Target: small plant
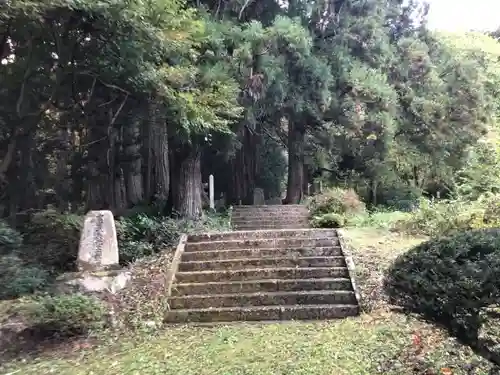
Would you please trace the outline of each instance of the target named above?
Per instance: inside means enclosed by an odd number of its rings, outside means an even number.
[[[308,204],[310,212],[314,216],[331,213],[346,215],[353,215],[363,213],[366,209],[365,205],[353,189],[346,190],[338,188],[332,188],[324,192],[309,199]]]
[[[339,228],[345,226],[345,218],[341,215],[333,213],[329,213],[322,215],[313,217],[311,223],[313,227],[320,228]]]
[[[22,237],[20,233],[14,229],[9,226],[4,220],[0,220],[0,254],[6,254],[18,249],[22,244]]]
[[[230,222],[227,215],[219,214],[205,214],[198,220],[175,219],[170,217],[155,216],[142,213],[118,220],[116,224],[118,235],[120,257],[120,261],[124,263],[129,263],[141,258],[150,256],[167,249],[175,247],[181,234],[210,231],[230,230]]]
[[[27,311],[29,321],[34,325],[64,335],[76,335],[89,333],[96,330],[102,329],[105,325],[106,311],[103,304],[95,298],[81,294],[46,296],[36,299]]]
[[[75,269],[81,228],[83,223],[83,218],[76,215],[69,215],[61,214],[55,211],[47,210],[33,215],[19,230],[23,233],[24,241],[23,251],[18,254],[24,261],[42,266],[43,268],[58,272],[71,271]]]
[[[8,299],[17,298],[24,295],[29,294],[42,289],[49,283],[49,273],[46,271],[34,266],[27,266],[15,255],[4,255],[0,257],[0,299]]]
[[[346,226],[353,227],[369,227],[385,229],[391,230],[394,229],[398,229],[399,224],[408,220],[411,215],[410,213],[399,211],[386,211],[380,210],[373,212],[357,215],[352,216],[347,219]]]

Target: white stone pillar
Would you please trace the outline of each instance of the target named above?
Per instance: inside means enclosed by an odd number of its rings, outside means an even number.
[[[210,209],[215,210],[214,191],[214,176],[211,174],[209,177],[209,193]]]

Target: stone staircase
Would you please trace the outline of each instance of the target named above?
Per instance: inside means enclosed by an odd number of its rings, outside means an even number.
[[[232,225],[235,230],[277,229],[286,229],[309,228],[309,213],[307,207],[303,205],[265,205],[259,206],[241,205],[239,206],[234,206],[231,221]]]
[[[350,258],[345,256],[338,234],[335,230],[311,229],[300,229],[299,224],[303,214],[302,208],[292,207],[296,217],[282,217],[285,225],[294,229],[243,231],[187,236],[187,242],[177,250],[173,266],[173,285],[166,319],[168,323],[297,320],[342,318],[359,314],[358,298],[351,276],[352,268]],[[276,212],[260,207],[254,211],[245,208],[238,212],[259,212],[246,222],[242,214],[238,224],[246,228],[259,226],[259,217],[261,226],[280,226],[277,215],[264,220],[266,212]]]

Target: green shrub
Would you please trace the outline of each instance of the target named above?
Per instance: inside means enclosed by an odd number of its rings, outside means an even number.
[[[4,220],[0,220],[0,254],[7,254],[18,249],[22,244],[22,237],[20,233],[14,229],[9,226]]]
[[[485,207],[483,219],[483,223],[485,227],[500,227],[500,194],[494,195],[489,195],[481,197],[480,200]]]
[[[444,324],[455,334],[462,339],[473,341],[477,339],[479,330],[484,321],[480,310],[499,302],[500,292],[500,229],[482,229],[468,231],[444,238],[432,240],[420,245],[398,258],[389,271],[385,281],[385,289],[393,303],[400,305],[409,311],[418,313],[429,319]]]
[[[350,189],[346,190],[339,188],[331,188],[322,193],[309,198],[308,202],[308,206],[311,213],[314,216],[331,213],[346,215],[350,215],[359,214],[365,212],[365,205],[354,190]]]
[[[144,214],[138,214],[125,218],[120,218],[116,224],[118,236],[120,256],[120,261],[124,263],[128,263],[144,257],[150,256],[160,251],[176,246],[181,233],[190,233],[220,230],[230,230],[229,218],[225,215],[217,214],[205,215],[198,220],[175,219],[168,217],[163,217]]]
[[[474,201],[463,199],[432,201],[425,199],[421,199],[419,208],[404,218],[397,224],[398,228],[409,232],[434,236],[448,235],[458,231],[474,229],[489,228],[500,227],[500,195],[487,194]]]
[[[399,223],[400,228],[409,232],[423,234],[433,236],[447,235],[452,233],[458,231],[488,227],[484,222],[485,205],[483,201],[473,201],[473,202],[458,200],[454,200],[430,201],[423,198],[420,202],[419,209],[415,211],[409,216]]]
[[[23,234],[25,247],[19,254],[24,261],[42,266],[45,269],[50,269],[59,272],[72,271],[75,269],[81,228],[83,224],[83,218],[76,215],[66,215],[58,213],[54,211],[47,210],[33,215],[30,220],[23,224],[20,230]]]
[[[379,194],[376,201],[385,206],[394,210],[408,212],[412,211],[414,207],[418,205],[419,200],[422,196],[421,190],[407,185],[407,184],[402,183],[398,185],[385,187]]]
[[[105,326],[106,310],[103,304],[96,298],[79,294],[72,294],[69,295],[43,296],[34,301],[29,307],[27,311],[27,318],[31,324],[65,335],[71,335],[84,334],[101,329]]]
[[[313,217],[313,219],[311,223],[313,227],[318,228],[339,228],[344,226],[345,224],[345,220],[343,216],[338,214],[332,213],[328,213],[323,215]]]
[[[401,223],[407,221],[411,218],[411,214],[407,212],[395,211],[388,211],[376,211],[368,213],[357,215],[352,216],[348,218],[347,217],[346,226],[353,227],[371,227],[385,229],[398,229],[401,225]]]
[[[0,299],[8,299],[17,298],[24,295],[29,294],[42,289],[49,283],[49,273],[46,271],[34,266],[28,266],[24,264],[20,258],[15,255],[12,254],[8,255],[0,255]]]

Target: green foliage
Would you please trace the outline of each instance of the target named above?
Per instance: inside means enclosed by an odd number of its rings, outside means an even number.
[[[23,263],[21,259],[15,255],[0,255],[0,285],[2,286],[0,289],[0,299],[8,299],[17,298],[27,294],[30,294],[40,290],[47,286],[50,280],[48,272],[35,266],[29,266]]]
[[[348,217],[346,225],[350,227],[367,227],[380,228],[390,230],[398,230],[400,227],[402,222],[406,222],[410,219],[412,214],[407,212],[397,211],[393,211],[385,209],[383,210],[378,210]]]
[[[18,254],[25,262],[37,265],[45,269],[57,272],[73,271],[76,267],[76,262],[80,237],[80,232],[83,225],[83,217],[69,214],[61,214],[54,211],[47,210],[33,214],[29,220],[23,224],[20,228],[24,238],[24,245],[23,250]]]
[[[268,197],[280,197],[283,190],[284,181],[286,181],[287,165],[286,159],[283,153],[283,146],[274,140],[268,137],[264,137],[263,141],[259,148],[259,158],[262,162],[259,169],[259,173],[257,177],[257,185],[263,189]]]
[[[360,199],[354,190],[350,189],[347,190],[339,188],[331,188],[320,194],[310,197],[307,203],[310,211],[313,216],[324,214],[333,213],[343,215],[351,215],[363,213],[365,210],[365,204]]]
[[[328,213],[317,216],[314,216],[311,221],[311,225],[316,228],[342,228],[345,224],[345,219],[342,215],[334,213]]]
[[[393,302],[428,318],[446,325],[450,330],[461,338],[473,343],[477,340],[479,330],[484,322],[480,310],[497,303],[500,296],[498,281],[500,274],[500,231],[496,229],[465,231],[449,237],[432,240],[420,245],[398,258],[389,271],[385,287]]]
[[[126,218],[121,218],[116,223],[119,244],[120,260],[123,264],[129,263],[144,257],[150,256],[167,249],[175,247],[182,233],[190,233],[207,231],[230,230],[229,220],[225,215],[219,214],[205,214],[200,220],[177,219],[166,217],[143,214],[140,213]]]
[[[160,218],[143,214],[139,214],[126,218],[122,218],[116,223],[119,245],[120,257],[120,261],[124,263],[128,263],[143,257],[152,255],[157,252],[164,250],[175,245],[179,235],[179,228],[174,220],[166,218]]]
[[[500,192],[500,154],[498,145],[490,140],[483,140],[474,147],[470,149],[468,157],[463,167],[458,172],[455,177],[456,193],[464,199],[473,200],[477,200],[480,196],[488,193],[492,193],[496,194]]]
[[[461,199],[435,201],[423,199],[420,202],[419,208],[413,212],[398,224],[398,228],[414,233],[418,233],[433,236],[447,235],[457,231],[486,228],[491,228],[500,226],[500,210],[498,206],[499,195],[485,195],[474,201],[470,201]]]
[[[96,298],[80,294],[67,295],[43,296],[38,298],[28,307],[27,314],[28,321],[35,326],[59,333],[63,335],[74,335],[87,334],[93,331],[101,329],[105,326],[106,310],[103,304]]]
[[[9,226],[4,220],[0,220],[0,254],[7,254],[12,252],[16,250],[21,246],[23,239],[20,233],[14,229]]]

